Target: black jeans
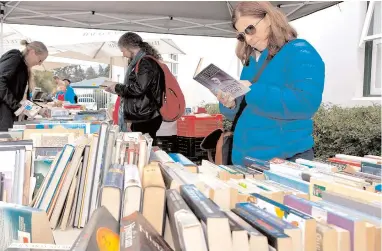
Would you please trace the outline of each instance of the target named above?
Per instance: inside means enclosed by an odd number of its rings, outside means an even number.
[[[159,129],[161,125],[163,120],[161,114],[153,119],[146,121],[142,122],[134,123],[131,124],[131,128],[132,132],[140,132],[143,134],[148,133],[153,139],[153,145],[156,145],[156,134]]]
[[[312,160],[314,159],[314,153],[313,148],[310,149],[301,153],[299,153],[291,157],[286,159],[286,160],[290,161],[295,162],[295,160],[301,158],[301,159]]]

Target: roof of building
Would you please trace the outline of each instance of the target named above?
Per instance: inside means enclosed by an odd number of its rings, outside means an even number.
[[[72,82],[70,86],[74,88],[99,88],[99,84],[100,85],[108,78],[104,77],[97,77],[99,78],[90,79],[86,79],[82,81],[73,83]]]

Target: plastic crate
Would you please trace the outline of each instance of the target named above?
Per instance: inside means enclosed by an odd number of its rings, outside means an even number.
[[[158,147],[166,152],[172,152],[176,153],[178,151],[177,144],[177,136],[175,135],[171,136],[157,136],[156,139],[156,146],[158,146]]]
[[[210,133],[215,130],[223,127],[223,116],[220,114],[210,115],[206,115],[186,115],[181,117],[177,122],[177,135],[185,137],[196,137],[194,138],[202,137],[206,137]]]
[[[197,158],[197,160],[206,159],[208,159],[208,153],[200,148],[200,145],[204,138],[204,137],[195,138],[193,137],[188,137],[178,136],[177,142],[178,152],[182,154],[191,160],[194,161],[193,159]]]

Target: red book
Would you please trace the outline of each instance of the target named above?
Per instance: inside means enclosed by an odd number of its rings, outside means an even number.
[[[337,158],[329,158],[328,161],[336,163],[345,164],[351,165],[354,166],[361,167],[361,163],[359,162],[357,162],[346,160],[341,159]]]
[[[120,97],[118,96],[116,101],[113,113],[113,119],[114,125],[118,125],[118,113],[120,105]]]

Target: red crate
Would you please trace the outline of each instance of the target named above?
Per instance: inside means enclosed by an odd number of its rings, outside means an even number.
[[[177,122],[177,135],[187,137],[206,137],[210,133],[215,130],[223,127],[223,115],[219,114],[212,115],[208,115],[202,114],[204,115],[185,115],[180,118]]]

